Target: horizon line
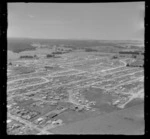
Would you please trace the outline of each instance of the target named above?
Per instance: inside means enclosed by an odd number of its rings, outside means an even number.
[[[111,41],[140,41],[144,42],[146,40],[134,39],[94,39],[90,38],[92,39],[88,38],[82,38],[84,39],[75,38],[39,38],[25,37],[7,37],[7,39],[38,39],[51,40],[87,40],[100,41],[110,40]]]

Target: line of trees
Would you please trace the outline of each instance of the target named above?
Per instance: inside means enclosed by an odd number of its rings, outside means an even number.
[[[97,51],[97,50],[89,48],[85,48],[85,51],[88,52],[92,52],[95,51],[93,52]]]
[[[37,58],[37,55],[32,56],[26,55],[24,56],[20,56],[20,59],[25,58]]]

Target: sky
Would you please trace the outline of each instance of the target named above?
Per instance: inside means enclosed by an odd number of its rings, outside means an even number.
[[[35,38],[56,39],[85,39],[108,40],[144,40],[144,26],[145,2],[119,2],[117,3],[8,3],[8,27],[7,34],[8,38],[14,37],[17,38]]]

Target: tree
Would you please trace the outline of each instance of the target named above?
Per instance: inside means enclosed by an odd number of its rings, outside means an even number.
[[[51,54],[47,54],[46,57],[49,58],[54,56]]]
[[[117,56],[113,56],[113,59],[117,59]]]
[[[126,66],[129,67],[130,65],[128,62]]]
[[[9,65],[12,65],[11,61],[10,63],[9,61]]]
[[[36,56],[38,55],[34,55],[34,58],[38,57]]]

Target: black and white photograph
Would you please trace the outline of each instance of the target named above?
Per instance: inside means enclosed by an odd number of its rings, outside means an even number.
[[[7,35],[7,106],[6,129],[7,135],[145,135],[145,122],[144,105],[145,101],[144,80],[144,62],[145,46],[144,42],[145,38],[145,1],[137,2],[115,2],[65,3],[53,2],[45,3],[21,2],[7,3],[7,18],[8,22]]]

